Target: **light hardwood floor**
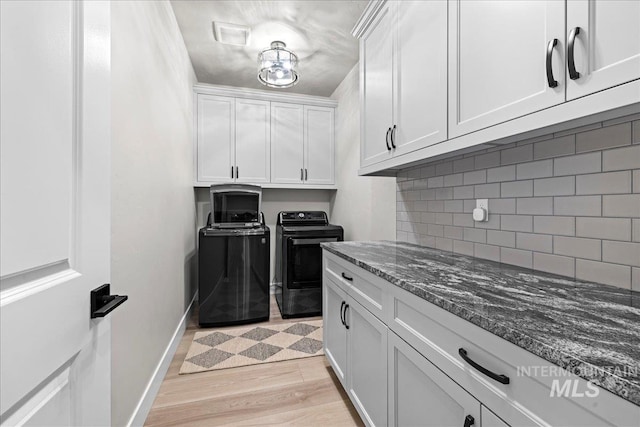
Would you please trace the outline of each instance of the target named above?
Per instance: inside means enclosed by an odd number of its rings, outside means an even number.
[[[195,332],[199,330],[196,313],[192,316],[145,423],[146,426],[207,426],[232,425],[351,426],[363,425],[356,411],[332,370],[325,357],[314,357],[183,375],[177,374],[186,355]],[[282,319],[273,296],[269,323],[319,319],[319,317],[302,319]]]

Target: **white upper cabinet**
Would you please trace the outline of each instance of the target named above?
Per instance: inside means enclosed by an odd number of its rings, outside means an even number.
[[[303,143],[304,137],[304,106],[302,105],[283,103],[271,103],[272,124],[271,129],[272,141],[271,150],[272,166],[271,183],[298,184],[303,183],[304,175],[304,169],[303,165],[304,157]]]
[[[395,99],[395,129],[392,128],[393,145],[395,146],[394,155],[399,155],[443,141],[447,138],[447,4],[446,0],[434,0],[430,1],[409,1],[395,2],[397,10],[396,17],[397,40],[395,47],[395,87],[397,95]]]
[[[304,138],[304,152],[305,184],[334,184],[334,159],[335,155],[334,128],[334,108],[310,106],[304,106],[305,133]]]
[[[567,99],[570,100],[599,91],[640,78],[640,1],[593,0],[591,1],[567,1],[567,36],[569,53],[573,49],[573,65],[571,54],[568,59]],[[573,67],[576,73],[571,72]]]
[[[426,1],[385,2],[360,34],[361,74],[361,165],[369,165],[446,140],[447,70],[446,56],[447,30],[447,5],[446,0]]]
[[[266,188],[290,188],[335,189],[335,101],[326,98],[289,94],[275,94],[249,90],[198,84],[194,86],[194,106],[195,110],[194,131],[194,146],[195,186],[207,186],[213,183],[232,182],[258,184]]]
[[[196,131],[197,139],[196,149],[197,155],[197,180],[203,182],[226,182],[233,181],[235,161],[234,149],[235,129],[235,98],[197,94],[197,127]]]
[[[478,130],[564,102],[564,54],[565,2],[556,0],[535,0],[531,1],[450,1],[449,6],[449,138]],[[550,84],[547,74],[548,68],[557,84]],[[548,54],[551,61],[547,65]]]
[[[389,2],[384,5],[375,19],[360,40],[360,54],[361,126],[361,165],[367,165],[376,163],[391,157],[392,153],[389,141],[389,135],[393,124],[393,70],[392,7],[393,3]]]
[[[235,169],[236,181],[256,183],[270,183],[270,115],[270,102],[257,100],[236,99],[236,123],[235,156],[236,160]]]

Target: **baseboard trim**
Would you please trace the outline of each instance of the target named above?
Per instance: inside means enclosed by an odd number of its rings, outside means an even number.
[[[146,388],[127,425],[129,427],[143,426],[157,394],[186,328],[189,319],[192,313],[197,296],[197,291],[179,323]]]

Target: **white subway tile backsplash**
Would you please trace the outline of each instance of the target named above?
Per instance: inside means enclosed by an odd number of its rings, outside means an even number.
[[[571,195],[575,195],[575,183],[576,177],[572,176],[564,176],[566,177],[546,178],[538,179],[534,180],[534,196],[550,196]]]
[[[640,194],[630,194],[628,195],[608,195],[602,196],[603,200],[603,216],[618,217],[623,217],[640,218]]]
[[[576,153],[583,152],[601,150],[609,148],[622,146],[631,144],[631,123],[627,122],[619,125],[605,127],[577,134],[576,137]]]
[[[609,284],[627,289],[631,289],[631,267],[617,264],[613,264],[580,259],[576,259],[576,278],[589,281]]]
[[[536,178],[542,178],[549,177],[553,176],[553,160],[549,159],[550,160],[543,160],[518,164],[516,167],[516,179],[520,180]]]
[[[554,161],[554,175],[557,176],[574,175],[599,172],[601,171],[601,152],[593,152],[595,153],[580,154],[571,156],[555,158]]]
[[[601,196],[597,195],[592,196],[578,196],[554,197],[554,215],[573,216],[602,216],[602,207]]]
[[[521,181],[505,182],[501,183],[501,197],[529,197],[533,196],[533,180],[528,180],[526,181]]]
[[[631,193],[631,171],[622,171],[620,172],[613,172],[582,175],[575,177],[576,181],[576,194],[580,195],[595,194],[604,194]]]
[[[634,115],[563,132],[455,156],[397,174],[397,238],[431,247],[567,276],[580,278],[640,290],[640,120]],[[471,213],[479,198],[489,198],[489,221],[473,222]]]

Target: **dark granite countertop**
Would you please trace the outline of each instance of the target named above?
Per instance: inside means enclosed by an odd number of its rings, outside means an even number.
[[[374,242],[351,242],[323,243],[322,248],[470,322],[584,378],[635,404],[640,406],[640,293],[611,286],[578,280],[401,242],[378,241]]]

